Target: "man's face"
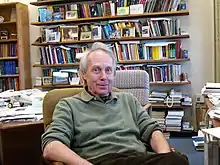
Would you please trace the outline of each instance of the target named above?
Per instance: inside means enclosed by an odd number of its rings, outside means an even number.
[[[114,78],[114,74],[113,61],[111,57],[105,52],[101,50],[99,50],[92,52],[88,57],[88,67],[87,71],[84,75],[84,78],[87,82],[89,92],[94,95],[103,96],[107,96],[111,91]]]

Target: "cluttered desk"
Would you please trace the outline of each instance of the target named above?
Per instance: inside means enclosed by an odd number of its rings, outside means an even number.
[[[219,158],[220,150],[220,102],[220,83],[206,83],[206,85],[202,88],[201,93],[201,94],[205,95],[205,102],[207,109],[205,118],[206,120],[206,129],[201,129],[204,134],[204,138],[205,142],[204,147],[204,165],[219,165],[220,163],[220,156]],[[210,124],[210,118],[212,122],[211,126]]]
[[[3,165],[39,165],[43,164],[41,148],[41,135],[44,131],[44,125],[42,121],[42,102],[44,97],[46,93],[42,92],[37,89],[28,89],[30,90],[16,91],[7,91],[0,93],[0,164]]]

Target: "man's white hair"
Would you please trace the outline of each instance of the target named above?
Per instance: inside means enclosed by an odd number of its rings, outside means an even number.
[[[114,75],[116,72],[116,58],[115,56],[109,47],[110,46],[108,46],[105,44],[100,42],[96,42],[92,44],[91,48],[86,51],[84,56],[80,59],[80,70],[82,73],[86,73],[86,72],[88,68],[88,56],[93,52],[99,50],[101,50],[108,54],[112,59],[113,63]]]

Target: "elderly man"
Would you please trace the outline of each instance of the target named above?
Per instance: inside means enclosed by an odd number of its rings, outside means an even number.
[[[116,93],[112,92],[112,86],[116,70],[116,61],[115,57],[105,44],[101,43],[94,43],[80,62],[80,69],[85,85],[84,90],[77,95],[60,100],[54,111],[53,120],[49,128],[42,136],[42,141],[43,155],[47,160],[63,162],[68,165],[90,165],[94,164],[101,165],[174,165],[187,165],[188,162],[186,158],[176,153],[171,151],[169,146],[163,135],[157,122],[149,117],[148,113],[144,110],[136,98],[132,94],[121,92]],[[156,154],[149,154],[146,149],[145,144],[150,145]]]

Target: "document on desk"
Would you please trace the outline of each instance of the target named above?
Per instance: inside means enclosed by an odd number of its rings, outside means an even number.
[[[20,120],[25,119],[23,120],[28,120],[32,119],[34,121],[41,120],[43,117],[42,112],[42,108],[40,107],[35,107],[30,106],[26,107],[21,107],[13,108],[9,109],[9,108],[0,109],[0,122],[9,121]]]
[[[216,128],[202,129],[203,134],[204,133],[210,135],[219,139],[220,139],[220,127],[214,127]]]
[[[218,108],[219,109],[214,109],[208,112],[208,114],[211,119],[215,118],[220,119],[220,109]]]

